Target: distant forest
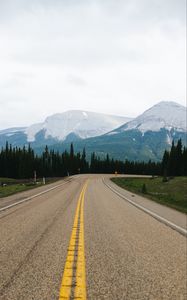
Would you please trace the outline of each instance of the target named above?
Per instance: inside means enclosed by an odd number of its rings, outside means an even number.
[[[36,171],[37,177],[62,177],[75,174],[94,173],[111,173],[130,174],[162,175],[166,177],[169,176],[187,176],[187,148],[183,147],[181,140],[178,140],[177,144],[172,143],[171,150],[164,153],[162,162],[152,162],[154,161],[145,162],[125,161],[115,160],[106,155],[106,158],[101,160],[95,153],[92,153],[90,162],[87,161],[86,156],[86,151],[84,148],[82,152],[75,153],[74,150],[73,144],[71,144],[69,152],[65,151],[61,153],[53,151],[54,150],[49,151],[47,145],[41,155],[36,155],[34,151],[30,146],[21,148],[13,147],[7,143],[5,147],[0,150],[0,177],[6,177],[18,179],[33,178]]]

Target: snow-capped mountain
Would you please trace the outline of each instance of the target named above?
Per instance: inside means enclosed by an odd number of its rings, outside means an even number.
[[[15,128],[10,128],[2,130],[0,130],[0,135],[12,136],[13,135],[17,133],[18,132],[24,132],[26,129],[26,127],[13,127]]]
[[[181,139],[184,146],[187,146],[187,138],[186,121],[187,111],[186,107],[180,105],[174,102],[167,102],[163,101],[155,105],[133,120],[101,136],[78,141],[74,144],[76,151],[80,151],[84,146],[88,154],[92,153],[93,151],[98,155],[102,157],[107,153],[113,158],[125,160],[125,159],[145,161],[150,159],[156,161],[161,160],[165,149],[170,149],[173,139],[176,143],[178,139]],[[63,145],[64,149],[68,149],[69,145]]]
[[[78,137],[83,139],[96,136],[99,136],[106,133],[111,130],[129,121],[130,118],[123,117],[103,114],[85,111],[74,110],[61,113],[57,114],[47,117],[45,121],[39,124],[35,124],[27,128],[25,132],[27,135],[27,141],[31,142],[35,141],[36,136],[42,129],[45,133],[45,137],[46,139],[50,137],[54,138],[60,141],[65,140],[68,135],[72,133]]]
[[[107,153],[114,158],[123,160],[127,159],[134,160],[143,160],[145,161],[150,159],[156,161],[161,159],[165,149],[170,149],[172,140],[182,139],[183,146],[187,146],[187,133],[186,124],[187,108],[174,102],[165,102],[163,101],[155,105],[133,120],[128,118],[108,115],[84,111],[70,111],[63,113],[50,116],[42,123],[35,124],[27,128],[13,128],[0,131],[0,147],[5,145],[6,140],[14,146],[21,146],[31,144],[32,148],[37,148],[38,153],[43,150],[46,144],[52,149],[62,151],[69,149],[71,141],[73,142],[75,151],[81,151],[85,146],[88,157],[93,151],[102,158]]]
[[[119,128],[113,131],[113,133],[115,133],[135,129],[141,131],[143,133],[150,131],[157,132],[164,128],[165,129],[169,131],[174,130],[183,132],[187,131],[186,117],[187,117],[187,108],[174,102],[169,101],[171,102],[162,101],[150,108],[133,120],[123,125]]]
[[[108,132],[114,129],[131,120],[131,118],[117,116],[85,111],[73,110],[62,113],[55,114],[46,118],[46,120],[42,123],[34,124],[26,128],[13,128],[7,129],[0,131],[0,146],[3,146],[5,143],[7,141],[13,145],[17,145],[19,146],[30,143],[34,146],[39,146],[47,144],[52,144],[67,140],[72,141],[78,139],[83,139],[91,137],[99,136]]]

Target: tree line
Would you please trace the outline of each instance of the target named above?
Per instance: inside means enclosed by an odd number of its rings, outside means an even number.
[[[75,174],[94,173],[110,173],[133,174],[162,175],[167,173],[168,176],[183,175],[187,175],[186,165],[187,167],[187,149],[183,147],[180,139],[175,147],[174,143],[172,143],[171,151],[165,151],[162,162],[155,162],[151,161],[145,162],[130,161],[126,160],[125,162],[113,159],[107,154],[105,159],[102,159],[94,153],[91,154],[90,163],[86,158],[86,151],[84,148],[82,152],[75,153],[73,145],[72,143],[69,151],[65,151],[62,153],[56,152],[53,150],[49,150],[47,146],[41,155],[37,155],[31,147],[31,146],[21,148],[19,147],[13,147],[7,143],[5,147],[0,150],[0,177],[6,177],[18,179],[33,178],[35,172],[38,177],[62,177]]]
[[[21,148],[19,147],[13,147],[6,142],[6,147],[1,149],[0,156],[0,177],[7,177],[19,179],[29,178],[33,178],[35,172],[37,175],[37,177],[62,177],[79,173],[87,173],[89,170],[89,165],[86,159],[86,154],[85,149],[80,153],[75,154],[74,151],[73,145],[72,143],[69,152],[65,151],[61,154],[52,150],[49,152],[47,145],[41,155],[37,155],[34,151],[30,146]]]
[[[162,173],[165,177],[170,176],[187,176],[187,148],[182,146],[182,141],[180,140],[182,139],[178,140],[177,144],[175,145],[173,140],[172,145],[170,151],[165,150],[162,161]]]

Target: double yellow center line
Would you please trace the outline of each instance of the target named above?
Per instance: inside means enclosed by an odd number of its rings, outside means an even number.
[[[86,300],[86,283],[85,260],[84,236],[84,202],[85,194],[88,182],[87,181],[84,185],[79,197],[75,215],[74,222],[67,255],[61,286],[59,300],[68,300],[73,299]]]

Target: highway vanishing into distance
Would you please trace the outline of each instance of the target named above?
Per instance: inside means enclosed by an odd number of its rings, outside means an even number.
[[[187,300],[187,241],[186,237],[187,223],[186,215],[143,198],[121,189],[109,180],[110,175],[77,175],[55,183],[5,198],[0,200],[0,300],[43,300],[64,299],[123,300],[144,299],[160,300],[164,299]]]

